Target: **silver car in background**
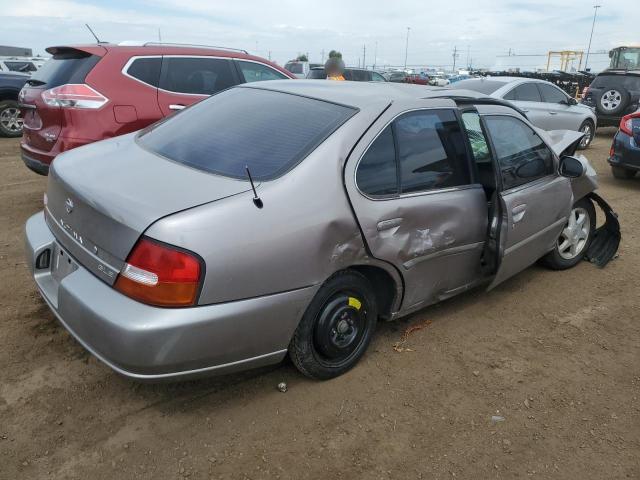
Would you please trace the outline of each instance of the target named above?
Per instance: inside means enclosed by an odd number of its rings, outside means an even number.
[[[542,80],[517,77],[496,77],[471,78],[457,82],[448,87],[454,89],[472,90],[499,99],[511,101],[524,112],[529,120],[536,126],[546,131],[557,130],[570,130],[583,132],[584,136],[580,143],[578,148],[583,149],[589,146],[594,137],[597,123],[597,116],[593,109],[578,102],[552,83]]]
[[[55,158],[49,176],[44,210],[26,221],[26,257],[37,287],[57,318],[89,351],[119,373],[138,380],[180,379],[239,370],[280,362],[288,352],[298,370],[313,378],[327,379],[348,371],[364,354],[379,318],[393,320],[482,284],[491,288],[542,258],[553,269],[570,268],[592,253],[593,245],[606,247],[604,263],[616,253],[616,229],[609,221],[597,231],[594,206],[595,173],[584,158],[571,157],[580,133],[539,131],[509,105],[471,92],[458,91],[455,98],[442,88],[375,82],[367,83],[308,80],[304,82],[273,81],[230,88],[144,130],[71,150]]]

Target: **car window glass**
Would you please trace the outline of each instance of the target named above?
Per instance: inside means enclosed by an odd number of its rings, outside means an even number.
[[[512,91],[515,96],[505,96],[505,99],[510,100],[540,102],[541,98],[538,89],[534,83],[528,82],[518,86]]]
[[[243,179],[247,178],[245,167],[249,167],[254,180],[269,180],[284,174],[300,162],[338,128],[358,111],[354,108],[295,95],[244,86],[232,88],[214,95],[143,131],[137,140],[152,151],[175,162],[214,174]]]
[[[245,82],[250,82],[272,80],[283,79],[288,77],[272,68],[265,65],[253,62],[241,61],[237,61],[237,62],[244,77]]]
[[[4,61],[5,65],[10,71],[23,72],[33,72],[37,70],[36,66],[32,62],[18,61]]]
[[[547,103],[553,103],[557,104],[562,103],[567,103],[567,96],[561,91],[557,88],[553,86],[545,84],[539,84],[538,86],[542,95],[543,101]]]
[[[160,72],[162,60],[159,56],[154,58],[138,58],[133,61],[127,70],[127,74],[147,84],[157,87],[159,83]]]
[[[490,164],[491,162],[489,147],[481,126],[479,113],[474,112],[464,112],[462,115],[463,123],[465,127],[472,149],[473,156],[476,163]]]
[[[356,174],[356,182],[360,191],[368,195],[375,196],[386,196],[398,194],[398,187],[396,163],[396,154],[391,126],[389,124],[369,147],[358,166]]]
[[[398,147],[398,156],[400,168],[400,176],[401,192],[406,193],[464,185],[469,183],[469,176],[464,137],[459,123],[453,111],[449,110],[429,110],[412,112],[404,115],[395,121],[395,130]]]
[[[209,95],[233,86],[237,83],[233,73],[231,61],[223,59],[211,58],[177,57],[164,57],[160,85],[162,89],[173,92],[193,94]]]
[[[506,190],[554,173],[554,160],[553,154],[534,130],[517,118],[508,116],[486,116],[485,122],[494,146],[501,174],[503,189]]]
[[[386,81],[384,77],[383,76],[376,72],[372,72],[372,81],[382,82]]]

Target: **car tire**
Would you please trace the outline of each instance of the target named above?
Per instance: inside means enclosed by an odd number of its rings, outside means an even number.
[[[571,268],[578,264],[585,257],[594,235],[596,227],[596,212],[593,204],[588,198],[583,198],[573,205],[569,218],[555,245],[553,250],[543,257],[541,261],[543,265],[554,270],[563,270]]]
[[[312,300],[294,334],[289,346],[289,355],[293,363],[301,373],[313,379],[326,380],[339,376],[353,367],[364,354],[374,333],[377,321],[377,304],[373,289],[368,279],[356,271],[346,270],[335,274],[325,282]]]
[[[594,122],[590,120],[586,120],[580,125],[579,131],[584,133],[585,135],[578,145],[577,149],[581,150],[585,149],[589,147],[595,135],[596,128]]]
[[[630,99],[630,95],[628,91],[621,87],[605,88],[598,96],[596,102],[596,106],[598,113],[605,115],[617,115],[625,110]]]
[[[0,136],[9,137],[20,137],[22,134],[22,120],[19,107],[18,102],[11,100],[0,101]]]
[[[635,177],[637,171],[619,166],[612,165],[611,167],[613,176],[617,179],[621,179],[626,180]]]

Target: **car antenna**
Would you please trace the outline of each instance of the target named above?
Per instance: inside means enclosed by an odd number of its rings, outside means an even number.
[[[246,165],[245,167],[248,178],[252,188],[254,194],[253,201],[256,207],[260,209],[263,208],[263,203],[259,196],[257,194],[255,186],[248,166]]]
[[[85,25],[95,39],[98,44],[102,43],[106,43],[107,42],[102,42],[97,36],[94,31],[93,31],[89,25],[90,24],[85,24]]]

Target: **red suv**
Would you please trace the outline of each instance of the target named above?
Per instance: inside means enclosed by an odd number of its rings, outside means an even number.
[[[250,55],[245,51],[225,48],[153,43],[146,43],[141,45],[107,44],[51,47],[46,50],[53,56],[39,71],[34,73],[20,92],[19,99],[24,119],[21,147],[23,162],[34,171],[46,176],[50,164],[59,153],[85,144],[138,130],[219,91],[241,83],[273,79],[294,78],[292,74],[267,60]]]

